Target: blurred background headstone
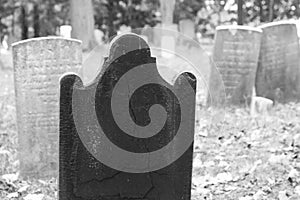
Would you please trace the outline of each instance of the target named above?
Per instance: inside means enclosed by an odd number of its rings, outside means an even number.
[[[220,74],[221,74],[225,87],[225,91],[228,104],[237,104],[250,103],[252,92],[255,82],[256,68],[257,70],[262,33],[260,29],[242,26],[219,26],[217,30],[214,47],[213,55],[213,59]],[[210,91],[216,91],[217,93],[221,93],[215,84],[214,77],[217,75],[212,73],[210,83]]]
[[[256,95],[283,102],[299,98],[300,94],[300,77],[299,60],[300,62],[299,41],[296,25],[294,22],[286,22],[276,22],[270,23],[260,26],[263,31],[259,61],[256,77]]]
[[[48,177],[56,177],[58,174],[58,142],[59,132],[58,128],[59,124],[59,80],[62,75],[67,72],[73,72],[78,73],[80,69],[82,61],[82,53],[81,44],[78,40],[65,39],[58,37],[48,37],[42,38],[30,39],[13,44],[13,57],[17,118],[19,148],[20,170],[21,177],[37,177],[41,178]]]

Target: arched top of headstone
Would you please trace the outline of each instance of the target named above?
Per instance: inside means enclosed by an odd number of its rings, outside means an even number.
[[[231,25],[221,25],[223,26],[219,26],[215,29],[218,31],[223,30],[241,30],[250,31],[262,33],[262,29],[248,26]]]
[[[120,57],[121,56],[133,51],[140,50],[144,53],[142,54],[147,57],[151,57],[150,47],[144,39],[136,34],[132,33],[124,33],[126,34],[121,34],[115,37],[111,42],[109,48],[109,55],[108,60],[112,61]]]
[[[262,25],[257,28],[259,28],[263,29],[277,26],[292,25],[296,26],[296,23],[293,21],[289,21],[285,20],[283,21],[279,21],[267,23]]]
[[[83,84],[83,82],[80,78],[76,83],[76,87],[81,87],[84,85],[84,87],[93,87],[93,85],[97,84],[101,78],[111,67],[116,65],[116,63],[123,63],[122,67],[121,65],[114,68],[120,70],[121,68],[128,67],[132,65],[142,65],[146,63],[151,63],[155,64],[157,59],[151,56],[151,51],[149,46],[147,42],[140,36],[136,34],[132,33],[125,33],[117,36],[110,42],[108,50],[108,55],[104,59],[103,66],[100,67],[102,71],[98,71],[97,75],[96,75],[94,80],[89,80],[88,84]],[[102,63],[96,63],[100,65]],[[155,66],[157,65],[152,65]]]
[[[17,46],[29,44],[29,43],[42,41],[55,40],[59,41],[59,40],[63,41],[67,41],[74,42],[79,44],[83,43],[80,40],[67,38],[55,36],[51,36],[47,37],[41,37],[28,39],[19,41],[12,44],[12,47],[16,47]]]

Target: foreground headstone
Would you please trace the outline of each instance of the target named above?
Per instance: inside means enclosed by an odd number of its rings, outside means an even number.
[[[57,37],[42,38],[30,39],[13,44],[13,57],[15,84],[16,104],[19,147],[20,169],[22,177],[46,177],[58,175],[58,132],[59,122],[59,77],[66,72],[77,72],[81,66],[81,43],[76,40],[65,39]]]
[[[149,45],[140,37],[134,34],[127,34],[116,37],[112,42],[109,55],[106,59],[101,72],[91,85],[84,87],[80,78],[75,75],[67,75],[61,79],[60,112],[60,163],[59,186],[59,199],[64,200],[78,198],[82,200],[95,200],[102,199],[119,200],[123,199],[156,200],[160,199],[169,200],[189,200],[191,196],[191,185],[195,106],[195,98],[196,82],[194,77],[186,73],[179,76],[174,85],[170,85],[161,78],[157,70],[156,59],[151,57]]]
[[[292,22],[273,22],[259,27],[263,30],[259,63],[256,76],[256,87],[257,95],[277,101],[283,102],[297,98],[300,96],[299,67],[300,52],[299,51],[299,42],[296,25]],[[279,90],[282,94],[280,98],[277,96]]]
[[[215,63],[219,72],[213,71],[210,80],[210,91],[218,94],[222,94],[218,85],[216,85],[214,79],[216,75],[215,73],[220,73],[224,83],[226,96],[228,104],[233,104],[238,105],[246,102],[246,101],[250,102],[253,87],[255,83],[255,76],[257,68],[262,33],[260,29],[241,26],[219,26],[217,30],[215,41],[213,56],[213,60]]]

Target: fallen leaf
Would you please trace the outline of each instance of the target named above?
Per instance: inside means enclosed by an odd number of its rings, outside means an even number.
[[[240,197],[239,200],[250,200],[254,199],[250,196],[243,196],[245,197]]]
[[[233,178],[231,174],[229,173],[221,173],[217,174],[216,178],[217,182],[221,183],[225,183],[233,180]]]
[[[203,167],[203,164],[200,157],[202,156],[199,154],[197,154],[193,160],[193,167],[195,168],[199,168]]]
[[[8,182],[12,182],[10,183],[17,181],[19,177],[19,174],[17,173],[15,174],[8,174],[2,175],[2,179],[3,179]]]
[[[0,150],[0,155],[6,155],[7,156],[12,154],[7,150]]]
[[[29,194],[23,198],[25,199],[23,200],[43,200],[44,196],[44,194]]]
[[[207,161],[203,163],[204,167],[208,167],[215,166],[215,162],[213,161]]]
[[[278,195],[278,199],[281,200],[289,200],[288,195],[287,197],[286,191],[280,191]]]
[[[288,178],[295,178],[299,176],[299,172],[294,168],[292,168],[292,169],[289,173]]]
[[[282,163],[282,164],[287,162],[287,158],[286,155],[271,155],[271,156],[268,161],[269,161],[270,164],[278,164]]]
[[[266,194],[261,190],[257,191],[253,196],[253,200],[261,200],[263,195]]]
[[[6,196],[8,199],[17,198],[19,197],[19,193],[17,192],[13,192],[15,193],[11,193]]]
[[[293,142],[294,146],[299,147],[300,147],[300,134],[296,134],[293,138]]]
[[[24,185],[26,186],[23,186],[20,188],[18,190],[19,193],[23,193],[23,192],[27,191],[27,189],[31,186],[27,185]]]
[[[300,195],[300,185],[299,185],[295,187],[295,192],[299,197]]]

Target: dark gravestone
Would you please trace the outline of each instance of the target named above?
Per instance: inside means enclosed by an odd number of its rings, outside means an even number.
[[[191,196],[191,184],[194,130],[196,81],[193,75],[186,73],[179,76],[174,85],[169,84],[161,78],[157,70],[155,57],[151,57],[149,45],[138,36],[133,34],[126,34],[115,38],[111,43],[109,56],[105,61],[100,73],[92,84],[85,87],[79,77],[75,75],[67,75],[61,79],[60,114],[60,161],[59,184],[59,200],[71,199],[90,200],[120,200],[124,199],[154,200],[158,199],[171,200],[189,200]]]
[[[296,98],[300,96],[299,83],[299,44],[296,25],[290,22],[275,22],[264,25],[260,27],[263,31],[260,55],[256,78],[256,92],[258,96],[266,97],[275,100],[282,101],[282,102]]]
[[[239,26],[221,26],[217,28],[217,30],[213,54],[213,60],[215,63],[219,72],[215,71],[212,71],[210,79],[210,90],[217,94],[223,94],[220,90],[220,85],[216,85],[214,80],[216,73],[220,73],[224,83],[227,103],[238,105],[250,100],[255,81],[255,76],[257,68],[261,38],[261,30],[249,27]]]

